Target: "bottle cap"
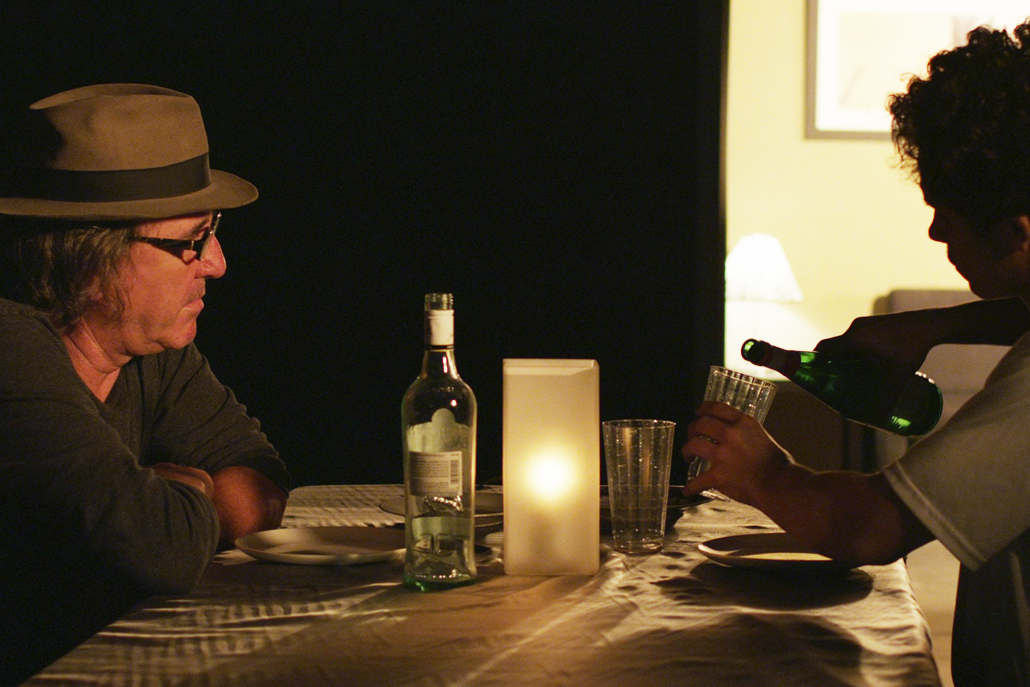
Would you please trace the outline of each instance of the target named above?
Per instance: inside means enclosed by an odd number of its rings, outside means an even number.
[[[453,294],[430,293],[425,296],[425,343],[430,346],[454,346]]]

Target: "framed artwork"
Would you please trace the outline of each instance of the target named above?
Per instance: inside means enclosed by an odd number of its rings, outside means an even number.
[[[861,138],[888,139],[890,132],[890,116],[885,106],[890,94],[904,91],[912,76],[925,76],[928,59],[935,54],[966,42],[967,32],[980,25],[1009,30],[1030,18],[1030,2],[1014,0],[807,0],[807,51],[806,136],[810,138]]]

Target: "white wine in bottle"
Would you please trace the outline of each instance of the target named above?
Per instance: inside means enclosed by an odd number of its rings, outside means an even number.
[[[425,342],[421,373],[408,389],[402,401],[402,434],[404,466],[406,551],[404,583],[424,591],[470,583],[476,576],[474,553],[474,500],[477,405],[472,389],[459,377],[455,364],[453,298],[451,294],[427,294],[425,300]]]

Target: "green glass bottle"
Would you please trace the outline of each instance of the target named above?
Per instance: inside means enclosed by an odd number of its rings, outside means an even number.
[[[402,401],[402,431],[406,511],[405,520],[407,550],[404,571],[405,583],[421,590],[441,589],[472,582],[476,576],[474,553],[474,500],[477,406],[473,391],[459,376],[455,365],[453,298],[451,294],[427,294],[425,298],[425,343],[421,373],[408,389]]]
[[[939,387],[924,374],[917,372],[905,385],[896,401],[892,405],[887,398],[887,379],[884,371],[876,362],[866,357],[853,354],[840,355],[821,352],[785,350],[763,341],[750,339],[742,345],[741,355],[751,363],[775,370],[828,405],[848,419],[905,436],[918,436],[928,433],[937,423],[942,413],[943,398]]]

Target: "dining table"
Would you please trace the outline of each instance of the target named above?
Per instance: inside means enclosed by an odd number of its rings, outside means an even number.
[[[715,545],[726,538],[776,533],[779,529],[757,509],[716,495],[671,508],[663,550],[647,556],[617,553],[603,528],[596,575],[514,576],[503,572],[503,518],[477,528],[477,580],[472,584],[426,593],[403,584],[403,549],[354,561],[282,560],[233,549],[216,554],[195,588],[185,594],[150,597],[30,679],[26,685],[174,685],[537,686],[794,685],[939,686],[927,623],[913,595],[903,559],[883,566],[808,566],[771,558],[735,559]],[[313,485],[293,489],[282,523],[286,536],[344,526],[372,528],[396,541],[405,518],[387,505],[404,496],[401,485]]]

